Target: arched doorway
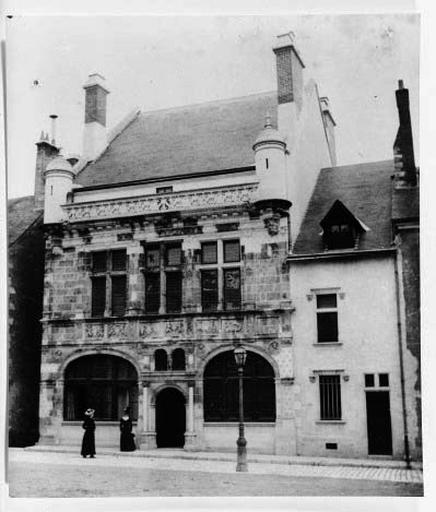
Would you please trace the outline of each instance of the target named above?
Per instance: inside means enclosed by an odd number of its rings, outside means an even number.
[[[138,379],[136,370],[130,362],[118,356],[102,354],[94,354],[80,357],[69,363],[65,371],[64,406],[64,420],[82,420],[85,410],[89,407],[95,409],[95,418],[99,421],[117,421],[122,415],[125,407],[130,406],[132,418],[136,421],[138,413]]]
[[[166,388],[157,394],[156,403],[156,439],[157,447],[184,447],[184,437],[186,426],[185,399],[181,392],[174,388]]]

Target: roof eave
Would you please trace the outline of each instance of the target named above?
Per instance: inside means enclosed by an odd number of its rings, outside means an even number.
[[[308,262],[322,260],[336,260],[340,259],[363,258],[383,256],[388,256],[396,253],[396,247],[391,247],[389,248],[372,249],[362,250],[338,251],[327,251],[319,253],[291,254],[287,256],[287,261],[292,262]]]

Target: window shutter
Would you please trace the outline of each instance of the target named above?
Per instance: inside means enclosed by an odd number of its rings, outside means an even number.
[[[166,272],[166,312],[180,312],[182,304],[182,276],[180,272]]]
[[[122,316],[125,314],[126,302],[126,276],[112,276],[112,316]]]
[[[104,276],[92,278],[92,316],[102,316],[104,315],[106,299],[106,277]]]

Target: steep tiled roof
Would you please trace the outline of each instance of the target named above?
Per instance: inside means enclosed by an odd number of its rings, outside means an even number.
[[[16,241],[20,236],[42,213],[34,211],[34,196],[32,195],[8,200],[8,213],[7,211],[8,218],[8,243],[9,245]]]
[[[162,177],[168,177],[210,171],[240,168],[254,165],[254,154],[252,147],[259,133],[264,128],[266,112],[269,112],[275,125],[277,117],[277,105],[276,92],[269,92],[233,99],[156,111],[141,113],[117,136],[102,155],[93,163],[84,168],[76,180],[84,186],[98,185]]]
[[[362,233],[358,250],[367,250],[389,248],[391,244],[391,234],[392,176],[394,172],[393,161],[384,161],[322,169],[320,173],[299,233],[293,249],[293,254],[302,254],[319,253],[324,251],[323,241],[320,235],[321,229],[320,223],[332,206],[335,200],[339,200],[362,222],[368,227],[369,231]]]

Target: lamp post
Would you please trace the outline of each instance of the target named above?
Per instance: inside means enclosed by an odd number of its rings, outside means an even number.
[[[234,350],[234,356],[238,372],[239,388],[239,436],[237,440],[237,461],[236,472],[248,472],[247,459],[247,452],[246,448],[247,442],[244,436],[244,421],[243,398],[243,372],[247,354],[245,348],[239,344]]]

